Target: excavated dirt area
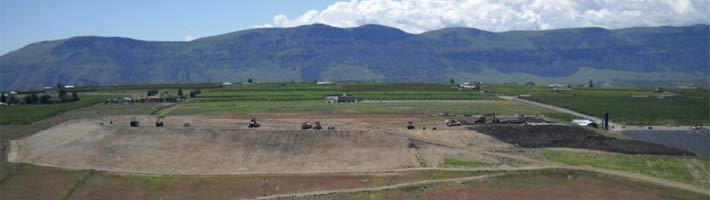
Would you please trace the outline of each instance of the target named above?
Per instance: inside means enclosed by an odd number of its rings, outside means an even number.
[[[554,147],[561,147],[600,150],[606,151],[635,154],[685,155],[695,155],[690,152],[666,146],[635,140],[621,140],[604,136],[585,129],[581,127],[561,125],[481,125],[477,126],[472,126],[470,129],[489,135],[502,141],[522,147],[531,148]]]
[[[77,119],[53,127],[12,143],[9,161],[29,163],[73,169],[94,169],[110,171],[155,174],[193,174],[197,175],[220,174],[286,173],[309,173],[375,171],[439,165],[445,156],[508,165],[511,159],[499,163],[500,156],[483,153],[493,149],[506,148],[510,146],[485,135],[458,127],[441,126],[445,119],[425,116],[375,116],[360,115],[352,116],[330,115],[273,115],[226,116],[169,116],[164,119],[165,128],[154,127],[155,116],[114,116],[98,119]],[[320,121],[324,127],[335,126],[336,130],[300,130],[300,125],[305,121]],[[261,128],[247,129],[248,120],[253,117],[261,123]],[[418,127],[417,131],[405,129],[406,121],[414,121]],[[130,127],[129,122],[133,119],[140,121],[140,127]],[[427,126],[425,131],[420,126]]]

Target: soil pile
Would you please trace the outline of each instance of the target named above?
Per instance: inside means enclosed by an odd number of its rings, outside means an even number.
[[[607,151],[634,154],[682,155],[694,155],[693,153],[678,149],[657,144],[634,140],[623,140],[607,137],[577,126],[554,125],[537,125],[533,126],[519,125],[482,125],[469,128],[491,136],[501,141],[523,147],[532,148],[555,147],[577,148]]]

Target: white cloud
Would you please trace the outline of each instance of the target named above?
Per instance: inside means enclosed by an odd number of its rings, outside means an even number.
[[[186,35],[188,36],[185,36],[184,41],[190,41],[194,40],[194,37],[190,35]]]
[[[272,24],[260,25],[258,27],[290,27],[307,24],[322,23],[339,27],[352,27],[368,24],[379,24],[398,28],[411,33],[418,33],[448,27],[471,27],[493,31],[522,30],[539,30],[576,27],[586,27],[591,26],[609,28],[620,28],[634,26],[687,25],[701,23],[710,23],[710,0],[591,0],[587,1],[565,0],[408,0],[352,0],[333,3],[323,10],[310,10],[298,17],[292,19],[284,15],[274,16]]]

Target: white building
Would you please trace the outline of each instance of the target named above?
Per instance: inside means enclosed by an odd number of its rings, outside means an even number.
[[[318,80],[317,85],[326,85],[333,84],[333,82],[329,81],[319,81]]]

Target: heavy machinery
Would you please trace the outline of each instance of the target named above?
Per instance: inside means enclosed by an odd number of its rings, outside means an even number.
[[[311,129],[313,126],[309,123],[311,122],[305,122],[304,124],[303,122],[301,129],[305,130],[306,129]]]
[[[415,129],[415,126],[414,126],[412,121],[408,121],[407,124],[407,129]]]
[[[461,121],[456,120],[452,119],[451,120],[447,120],[446,122],[446,126],[450,127],[455,126],[460,126],[462,125]]]
[[[322,128],[322,127],[319,121],[316,121],[315,124],[316,125],[312,128],[315,130],[321,130]]]
[[[248,126],[248,128],[253,128],[260,127],[260,124],[253,118],[252,118],[249,123]]]
[[[166,117],[162,116],[158,116],[155,123],[155,126],[159,128],[163,128],[164,126],[163,119]]]
[[[479,117],[475,122],[476,123],[483,123],[485,124],[496,123],[499,121],[496,118],[496,114],[494,113],[488,113]]]
[[[130,127],[138,127],[140,126],[140,122],[138,121],[134,118],[130,121]]]

